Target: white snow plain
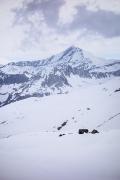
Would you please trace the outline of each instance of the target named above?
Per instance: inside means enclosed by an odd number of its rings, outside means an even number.
[[[1,108],[0,109],[0,180],[120,180],[120,145],[119,141],[120,137],[120,92],[115,92],[115,90],[119,88],[120,82],[120,78],[110,78],[112,79],[102,80],[98,83],[98,81],[88,82],[83,83],[80,87],[73,88],[70,93],[66,94],[48,96],[41,98],[31,98],[10,104]],[[87,133],[89,134],[78,135],[78,130],[81,128],[87,128],[90,130],[96,129],[100,132],[96,134]],[[67,120],[67,124],[59,131],[56,129]],[[59,137],[59,133],[63,133],[66,135]]]

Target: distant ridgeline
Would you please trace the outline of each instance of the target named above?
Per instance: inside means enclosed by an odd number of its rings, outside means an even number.
[[[58,94],[65,93],[69,92],[69,88],[73,88],[72,78],[77,78],[78,85],[82,77],[83,78],[92,79],[99,80],[97,79],[116,77],[120,76],[120,60],[105,60],[95,57],[89,53],[86,52],[79,48],[75,47],[70,47],[65,51],[44,60],[31,61],[27,61],[13,62],[3,66],[0,66],[0,107],[16,101],[30,97],[40,97],[47,96],[53,94]]]

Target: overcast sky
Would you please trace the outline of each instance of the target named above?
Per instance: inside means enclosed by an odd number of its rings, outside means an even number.
[[[29,60],[34,59],[39,59],[48,57],[61,51],[72,45],[77,46],[90,52],[97,56],[109,58],[113,58],[120,59],[120,0],[0,0],[0,64],[9,62],[15,60],[15,61],[27,59]]]

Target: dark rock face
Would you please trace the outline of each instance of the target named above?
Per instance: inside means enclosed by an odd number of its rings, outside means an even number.
[[[87,109],[88,110],[90,110],[89,106]]]
[[[89,129],[79,129],[78,134],[82,134],[90,132],[87,130]]]
[[[21,74],[8,74],[0,73],[0,85],[5,85],[16,84],[14,83],[19,84],[26,82],[30,81],[28,80],[30,79],[25,76],[27,75]]]
[[[120,91],[120,87],[119,89],[117,89],[113,92],[119,92]]]
[[[56,87],[62,87],[65,83],[65,85],[69,85],[67,80],[64,75],[60,75],[59,77],[59,75],[51,74],[49,76],[45,78],[46,79],[42,82],[42,86],[45,87],[46,86],[50,87],[54,85]]]
[[[89,130],[87,129],[79,129],[78,132],[78,134],[90,133],[89,132]],[[99,130],[94,129],[90,132],[92,134],[100,133],[97,131]]]
[[[63,128],[65,125],[66,127],[66,125],[68,121],[66,121],[62,123],[61,126],[60,125],[57,129],[59,130]]]
[[[61,137],[67,134],[60,134],[59,137]]]
[[[94,134],[99,133],[98,130],[95,129],[91,131],[91,134]]]
[[[7,121],[2,121],[0,124],[0,125],[5,124],[6,124]]]
[[[62,128],[62,127],[61,126],[56,129],[59,130]]]

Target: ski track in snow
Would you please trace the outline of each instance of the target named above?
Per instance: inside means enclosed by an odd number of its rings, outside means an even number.
[[[116,114],[105,121],[101,124],[97,125],[96,129],[97,128],[98,128],[102,126],[109,121],[113,120],[114,118],[120,115],[120,113],[118,113]]]

